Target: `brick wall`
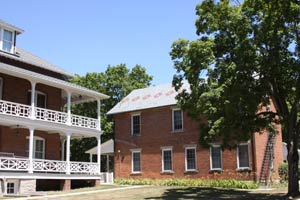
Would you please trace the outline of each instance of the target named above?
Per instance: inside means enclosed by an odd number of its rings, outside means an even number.
[[[237,171],[237,154],[236,149],[222,151],[222,158],[223,169],[222,173],[216,173],[210,170],[210,150],[200,146],[198,140],[199,131],[197,122],[191,119],[184,113],[183,121],[184,131],[177,133],[172,133],[172,107],[166,106],[167,107],[162,107],[144,110],[141,111],[141,136],[131,136],[131,113],[123,113],[114,115],[115,127],[115,154],[114,161],[115,171],[115,178],[126,177],[149,178],[164,178],[179,177],[202,178],[233,178],[250,180],[254,180],[254,167],[252,153],[252,144],[250,143],[250,171]],[[189,145],[196,145],[197,155],[197,172],[185,172],[185,147]],[[173,169],[174,173],[162,173],[162,154],[161,147],[166,147],[168,146],[172,146],[173,156]],[[131,149],[136,149],[141,148],[141,174],[131,174]]]

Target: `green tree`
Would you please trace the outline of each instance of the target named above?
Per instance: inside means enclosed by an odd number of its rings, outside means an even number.
[[[113,126],[112,117],[105,115],[111,108],[119,102],[134,89],[142,88],[150,86],[152,80],[152,76],[148,75],[145,68],[139,65],[134,66],[130,71],[125,64],[120,64],[116,66],[108,66],[105,72],[95,73],[88,73],[84,76],[80,76],[76,75],[71,81],[74,83],[85,87],[105,94],[110,96],[110,98],[102,101],[101,104],[101,127],[104,133],[102,136],[102,143],[109,139],[113,138]],[[80,160],[78,161],[88,160],[88,155],[83,152],[97,145],[96,139],[92,138],[85,138],[83,139],[73,139],[71,149],[72,160]],[[72,112],[81,115],[90,117],[97,118],[97,106],[96,102],[91,102],[72,106]]]
[[[198,39],[194,41],[180,39],[174,42],[170,54],[177,72],[174,76],[173,84],[178,91],[186,79],[190,83],[190,92],[185,90],[177,96],[179,104],[184,109],[193,117],[197,119],[201,116],[205,116],[207,123],[201,123],[200,138],[202,144],[206,144],[218,138],[222,138],[224,147],[230,147],[233,140],[245,140],[250,138],[253,132],[263,130],[276,131],[273,125],[281,122],[286,137],[288,149],[289,179],[288,194],[294,196],[299,193],[298,176],[298,155],[297,151],[299,143],[300,125],[300,114],[299,110],[300,96],[300,63],[299,59],[300,45],[300,6],[299,0],[246,0],[239,4],[226,0],[217,1],[211,0],[205,0],[196,7],[197,18],[196,25]],[[274,102],[276,112],[261,109],[268,104],[270,98]]]

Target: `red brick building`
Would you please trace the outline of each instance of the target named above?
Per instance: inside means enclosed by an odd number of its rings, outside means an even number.
[[[132,92],[107,113],[113,116],[115,127],[115,151],[114,166],[115,178],[183,178],[224,179],[233,178],[237,179],[262,181],[268,177],[269,168],[273,168],[275,172],[269,173],[273,178],[277,178],[277,170],[279,165],[282,161],[282,137],[280,132],[274,137],[265,132],[261,134],[255,132],[251,140],[237,143],[237,149],[227,150],[222,150],[218,142],[212,143],[208,149],[199,145],[199,126],[197,122],[190,118],[176,106],[176,92],[170,83],[169,85],[156,86],[143,89],[139,89]],[[274,148],[270,147],[273,143]],[[273,162],[269,161],[273,158]]]
[[[60,184],[65,189],[70,189],[71,180],[100,180],[100,147],[101,141],[100,136],[102,132],[100,122],[100,100],[109,96],[72,84],[68,80],[73,76],[60,68],[16,46],[17,36],[24,31],[19,28],[0,20],[0,183],[0,194],[21,194],[34,192],[38,189],[44,189],[56,183]],[[75,162],[70,159],[70,140],[77,137],[95,137],[98,141],[98,162],[94,163],[90,162]],[[87,102],[88,101],[97,101],[98,118],[95,119],[84,116],[75,115],[71,113],[71,104]]]

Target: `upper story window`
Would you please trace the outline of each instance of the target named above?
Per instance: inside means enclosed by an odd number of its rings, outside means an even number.
[[[238,145],[237,150],[237,161],[238,169],[249,169],[250,167],[250,163],[249,148],[249,144],[247,143],[242,143]]]
[[[196,147],[186,147],[185,150],[185,170],[188,171],[195,171],[196,169]]]
[[[141,135],[141,115],[139,114],[132,114],[131,117],[131,135],[136,136]]]
[[[210,148],[210,166],[211,170],[221,170],[222,168],[222,151],[220,145],[212,145]]]
[[[3,29],[0,29],[0,46],[1,50],[11,53],[13,53],[14,39],[14,33],[11,31]]]
[[[46,108],[46,105],[47,101],[46,103],[47,95],[45,93],[38,91],[36,91],[35,94],[35,106],[38,107],[42,108]],[[31,91],[29,91],[28,94],[29,104],[31,101]]]
[[[2,99],[3,93],[3,80],[0,76],[0,101]]]
[[[172,148],[170,147],[164,147],[166,148],[162,148],[162,171],[164,172],[168,172],[172,171]]]
[[[172,112],[172,130],[173,132],[182,131],[183,129],[183,114],[182,110],[178,109],[173,109]]]
[[[140,173],[141,171],[141,150],[139,149],[137,150],[132,150],[132,173]]]

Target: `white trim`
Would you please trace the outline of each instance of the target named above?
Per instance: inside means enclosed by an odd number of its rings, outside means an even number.
[[[35,100],[34,104],[35,102],[35,107],[38,107],[38,103],[37,105],[38,101],[38,95],[42,95],[45,96],[45,102],[44,100],[45,107],[39,107],[42,108],[47,108],[47,94],[38,90],[35,90],[35,94],[33,95],[35,95],[35,99],[33,100]],[[29,92],[31,95],[32,90],[28,90],[28,94]]]
[[[15,180],[10,179],[6,181],[6,187],[3,187],[7,190],[3,192],[5,193],[4,194],[10,195],[14,195],[19,193],[19,180],[13,179]],[[9,183],[13,183],[14,185],[13,190],[14,188],[14,192],[12,193],[8,193],[8,188],[9,190],[8,185]]]
[[[4,82],[2,77],[0,77],[0,100],[2,100],[3,96],[3,88]]]
[[[136,173],[141,173],[142,169],[141,171],[142,164],[141,159],[141,149],[131,149],[131,171],[133,174]],[[134,167],[133,156],[134,153],[139,153],[140,155],[140,171],[134,171]]]
[[[222,161],[222,152],[221,145],[213,144],[210,146],[210,170],[222,170],[223,166]],[[221,163],[221,168],[213,168],[212,161],[213,163],[212,156],[212,148],[215,148],[213,147],[220,148]]]
[[[185,171],[196,171],[197,169],[197,151],[196,146],[188,146],[190,147],[185,147]],[[187,150],[189,149],[194,149],[195,153],[195,169],[187,169]]]
[[[162,162],[162,172],[173,172],[173,151],[172,149],[174,148],[170,147],[161,147],[162,152],[161,156],[162,154],[162,160],[161,158]],[[171,151],[171,169],[169,170],[165,170],[164,165],[164,152],[167,151]]]
[[[136,136],[141,136],[141,114],[139,113],[134,113],[136,114],[131,114],[131,136]],[[135,134],[135,135],[133,133],[133,117],[136,117],[134,116],[139,116],[139,134]]]
[[[250,147],[249,142],[245,142],[247,143],[239,143],[237,146],[237,151],[236,149],[237,155],[237,169],[240,170],[250,169]],[[244,146],[247,145],[248,147],[248,162],[249,166],[247,167],[240,167],[239,158],[239,146]]]
[[[184,128],[183,123],[183,111],[179,108],[176,108],[172,109],[172,132],[182,132],[183,130],[183,126]],[[176,129],[175,131],[175,127],[174,120],[175,120],[174,117],[174,112],[176,111],[181,111],[181,120],[182,128],[180,129]]]
[[[45,157],[45,145],[46,143],[44,138],[37,136],[33,136],[33,159],[34,159],[37,157],[35,156],[36,150],[36,142],[37,140],[42,141],[43,141],[43,147],[42,154],[42,158],[37,158],[39,159],[44,159]],[[25,138],[29,140],[31,138],[28,136]],[[30,145],[29,143],[28,141],[28,145]],[[27,150],[29,154],[29,152],[27,149],[26,152]]]

